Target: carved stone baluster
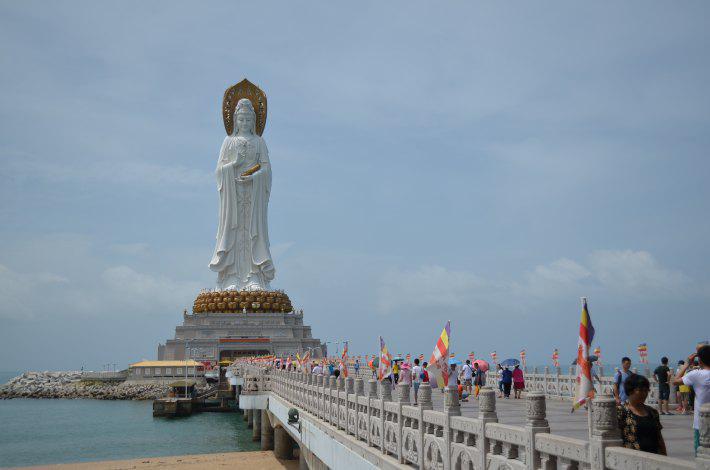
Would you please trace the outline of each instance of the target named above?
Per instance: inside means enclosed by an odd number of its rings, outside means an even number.
[[[449,416],[459,416],[461,415],[459,399],[458,398],[458,390],[453,387],[445,387],[444,390],[444,412]]]
[[[354,393],[358,396],[364,396],[364,380],[360,377],[359,377],[354,380]]]
[[[549,433],[550,429],[549,424],[546,418],[546,404],[545,393],[538,391],[532,391],[527,393],[526,400],[526,428],[527,439],[525,455],[525,461],[528,469],[537,469],[540,465],[540,459],[537,451],[535,451],[535,435],[538,433]]]
[[[498,421],[496,410],[496,402],[495,391],[489,386],[484,386],[479,393],[479,418],[482,424],[481,429],[481,433],[477,437],[480,451],[478,455],[479,460],[474,464],[474,468],[478,468],[483,469],[487,468],[487,453],[490,447],[488,439],[484,436],[487,423],[497,423]]]
[[[384,401],[392,401],[392,390],[391,383],[388,381],[381,381],[380,383],[379,381],[380,391],[380,398]]]
[[[368,396],[366,414],[367,412],[367,442],[368,446],[372,446],[371,431],[371,419],[373,408],[372,400],[377,399],[377,382],[375,379],[369,379],[368,384],[367,398]]]
[[[592,470],[603,470],[606,468],[605,461],[605,448],[612,446],[620,446],[622,442],[619,436],[619,432],[617,424],[616,403],[614,397],[607,395],[600,395],[592,400],[592,425],[590,443],[590,461]]]
[[[577,462],[567,458],[560,457],[558,460],[557,466],[557,470],[579,470]]]
[[[338,421],[338,389],[337,378],[334,376],[330,376],[329,381],[329,387],[328,391],[329,397],[328,420],[337,427]]]
[[[557,470],[557,460],[555,456],[541,452],[540,457],[540,463],[539,470]]]
[[[410,404],[410,384],[398,383],[397,386],[397,391],[396,398],[399,403],[406,404]]]
[[[518,451],[517,446],[508,442],[502,442],[501,444],[500,455],[507,459],[516,459],[518,455]]]
[[[418,399],[419,407],[423,410],[433,410],[432,395],[432,390],[430,384],[424,382],[420,384],[418,395]]]
[[[700,431],[699,445],[696,458],[696,467],[699,469],[710,469],[710,403],[704,403],[700,410],[699,432]]]

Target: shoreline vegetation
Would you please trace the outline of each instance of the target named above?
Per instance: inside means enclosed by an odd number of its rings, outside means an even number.
[[[28,371],[11,379],[6,383],[0,386],[0,399],[26,398],[49,399],[87,399],[110,400],[150,400],[166,396],[170,390],[167,384],[148,383],[144,384],[128,383],[115,383],[96,381],[81,381],[81,371],[46,371],[42,372]],[[202,391],[206,386],[198,387],[198,392]]]
[[[271,451],[249,451],[247,452],[236,452],[158,457],[141,458],[124,460],[87,462],[26,467],[16,467],[25,470],[38,470],[42,469],[53,470],[116,470],[166,468],[179,468],[207,470],[216,469],[222,469],[226,467],[247,468],[262,470],[295,469],[299,468],[299,460],[278,460]]]

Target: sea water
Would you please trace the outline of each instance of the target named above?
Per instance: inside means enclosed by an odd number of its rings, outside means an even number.
[[[176,455],[259,450],[259,444],[252,441],[252,433],[240,413],[201,413],[181,418],[152,418],[152,401],[109,401],[82,399],[12,399],[0,401],[0,467],[124,459]]]

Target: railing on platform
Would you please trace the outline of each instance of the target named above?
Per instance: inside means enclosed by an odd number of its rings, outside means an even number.
[[[494,389],[483,387],[479,396],[479,413],[477,418],[462,417],[457,392],[446,388],[444,411],[433,411],[431,389],[427,383],[419,387],[419,406],[411,406],[409,384],[398,384],[393,399],[392,388],[370,379],[367,395],[362,377],[335,378],[307,373],[276,370],[245,364],[235,366],[238,375],[244,377],[246,393],[272,393],[313,417],[326,423],[407,465],[424,469],[588,469],[598,470],[655,469],[710,469],[710,403],[702,406],[700,448],[695,462],[655,455],[621,447],[614,399],[608,395],[600,395],[593,401],[590,440],[580,440],[551,434],[546,415],[546,400],[542,390],[528,391],[526,399],[526,425],[516,426],[498,423]],[[561,382],[557,382],[557,390],[562,390]]]
[[[98,381],[123,381],[127,379],[128,374],[128,370],[124,370],[120,371],[101,371],[97,372],[91,371],[85,371],[81,373],[81,380]]]

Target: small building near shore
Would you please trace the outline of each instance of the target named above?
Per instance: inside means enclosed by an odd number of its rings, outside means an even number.
[[[204,364],[193,360],[160,360],[158,361],[143,361],[130,364],[128,369],[127,382],[136,382],[171,383],[177,380],[186,378],[200,382],[204,381]]]

